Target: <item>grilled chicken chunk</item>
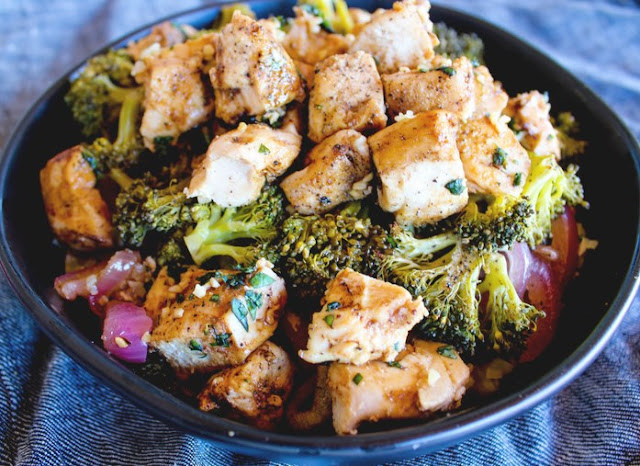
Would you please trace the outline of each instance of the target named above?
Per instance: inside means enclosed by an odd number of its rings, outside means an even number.
[[[417,113],[438,109],[442,109],[454,113],[462,120],[469,118],[475,109],[474,78],[473,68],[467,57],[461,57],[453,61],[451,65],[425,72],[417,71],[402,71],[392,74],[382,75],[386,102],[391,116],[410,111]]]
[[[285,49],[292,59],[300,61],[312,65],[323,60],[329,56],[346,52],[352,39],[345,35],[330,33],[321,28],[322,19],[305,11],[299,7],[294,7],[295,16],[283,42]]]
[[[486,115],[500,115],[505,108],[509,99],[508,95],[504,91],[500,82],[494,80],[486,66],[478,66],[473,69],[474,81],[475,107],[473,118],[479,118]]]
[[[212,376],[198,397],[201,411],[221,410],[224,415],[244,421],[259,428],[269,430],[274,429],[284,414],[284,405],[291,391],[293,380],[293,366],[287,353],[272,342],[267,341],[254,351],[243,364],[222,371]]]
[[[211,68],[210,75],[215,94],[215,115],[228,123],[235,123],[244,115],[260,115],[284,105],[296,99],[301,100],[304,96],[302,81],[297,72],[294,63],[276,37],[271,27],[235,11],[232,21],[222,29],[216,50],[216,66]]]
[[[352,34],[356,35],[364,25],[370,22],[372,18],[372,13],[366,10],[359,8],[350,7],[348,10],[352,20],[354,24]]]
[[[292,124],[276,130],[265,124],[247,124],[241,123],[237,129],[228,132],[214,139],[208,149],[204,160],[193,173],[188,190],[188,197],[198,197],[200,202],[213,201],[223,207],[247,205],[257,199],[266,180],[271,182],[286,171],[299,153],[302,139]]]
[[[368,53],[356,52],[351,54],[333,55],[317,65],[309,102],[309,137],[316,143],[342,129],[353,129],[361,132],[378,130],[385,127],[387,121],[382,84],[374,60]]]
[[[373,14],[371,20],[360,27],[354,42],[350,47],[349,51],[365,51],[372,55],[376,61],[380,73],[393,73],[403,66],[414,68],[421,64],[428,62],[434,55],[433,49],[439,42],[436,36],[432,32],[433,25],[429,18],[429,10],[430,6],[428,2],[417,2],[413,0],[406,0],[395,2],[392,9]]]
[[[155,148],[154,139],[160,137],[170,137],[175,140],[182,133],[205,121],[211,116],[214,103],[208,84],[203,81],[202,75],[207,73],[214,59],[217,34],[211,33],[161,51],[158,55],[145,59],[147,78],[137,74],[135,79],[143,81],[145,90],[144,111],[140,131],[146,146],[152,150]]]
[[[297,212],[305,215],[322,214],[347,201],[362,199],[372,191],[369,182],[373,179],[371,158],[366,138],[356,131],[352,130],[342,130],[325,139],[311,150],[307,158],[309,163],[305,168],[290,175],[283,180],[280,185],[289,201]]]
[[[520,94],[514,98],[510,99],[507,107],[505,113],[513,119],[513,127],[524,132],[523,136],[520,140],[523,146],[527,149],[534,152],[539,155],[546,155],[553,154],[556,159],[560,159],[561,153],[560,145],[557,133],[550,120],[550,105],[544,95],[537,91],[531,91],[531,92]]]
[[[51,228],[59,240],[78,251],[90,251],[102,248],[110,248],[113,244],[113,230],[109,210],[100,193],[95,187],[96,183],[96,177],[90,165],[82,156],[82,146],[75,146],[62,152],[51,158],[40,172],[40,181],[44,205]]]
[[[397,222],[404,225],[421,225],[436,222],[464,209],[468,201],[464,171],[456,143],[457,117],[453,114],[445,111],[435,110],[404,119],[367,138],[381,183],[378,194],[378,201],[381,208],[394,214]]]
[[[422,320],[427,312],[421,299],[413,300],[408,291],[401,287],[361,274],[350,269],[344,269],[329,283],[323,301],[324,305],[320,311],[313,314],[312,321],[309,327],[308,349],[299,352],[300,357],[308,362],[316,364],[329,361],[335,361],[359,365],[378,359],[393,360],[405,344],[409,330]]]
[[[267,340],[274,332],[287,297],[284,281],[273,272],[269,263],[261,258],[255,272],[245,276],[236,271],[225,270],[209,272],[193,266],[182,274],[180,283],[169,287],[168,292],[175,293],[176,299],[163,308],[150,337],[149,345],[161,352],[174,369],[180,373],[209,372],[223,367],[242,363],[251,352]]]
[[[407,419],[425,417],[437,411],[446,411],[457,407],[469,382],[470,370],[452,348],[439,343],[416,340],[413,345],[408,345],[393,364],[381,361],[371,361],[361,367],[349,364],[333,363],[329,369],[327,385],[332,397],[333,426],[338,434],[356,434],[360,423],[366,421],[376,422],[385,419]],[[437,350],[446,347],[446,352]]]
[[[164,48],[168,48],[180,43],[197,34],[197,30],[189,25],[178,25],[172,22],[166,21],[153,27],[150,34],[135,42],[130,42],[127,47],[127,51],[136,61],[144,58],[145,55]]]
[[[458,134],[458,146],[468,186],[470,192],[495,195],[504,194],[518,197],[522,191],[530,169],[530,159],[526,150],[522,147],[514,134],[509,128],[503,118],[496,118],[485,117],[474,120],[461,124]]]

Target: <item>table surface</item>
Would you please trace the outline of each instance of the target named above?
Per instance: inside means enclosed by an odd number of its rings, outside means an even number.
[[[11,464],[269,464],[221,450],[200,439],[178,432],[142,411],[95,379],[49,342],[39,330],[1,276],[0,281],[0,435],[0,463]],[[460,444],[404,464],[640,464],[640,302],[637,296],[612,342],[590,368],[561,393],[518,418]],[[136,28],[178,11],[208,3],[194,0],[173,1],[167,0],[48,0],[0,0],[0,16],[4,34],[0,39],[0,147],[4,146],[13,128],[40,94],[65,71],[104,44]],[[627,0],[542,0],[528,1],[486,0],[481,4],[467,0],[451,0],[439,3],[475,14],[521,37],[548,54],[585,82],[617,112],[636,137],[640,139],[640,3]]]

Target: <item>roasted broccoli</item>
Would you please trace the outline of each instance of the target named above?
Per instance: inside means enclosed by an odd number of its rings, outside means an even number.
[[[433,31],[440,41],[439,45],[435,47],[435,52],[440,55],[453,59],[462,56],[466,56],[470,60],[478,64],[484,64],[484,42],[474,33],[460,33],[454,29],[449,27],[444,23],[434,23]]]
[[[266,186],[257,200],[247,206],[222,208],[210,203],[211,208],[207,209],[208,215],[204,216],[198,220],[194,228],[189,230],[184,239],[191,256],[196,264],[201,264],[213,257],[226,256],[233,258],[239,265],[249,265],[255,262],[261,256],[271,257],[267,244],[278,236],[278,226],[284,215],[284,196],[277,186]]]
[[[130,100],[140,102],[142,95],[142,89],[134,80],[131,75],[134,63],[132,58],[125,50],[111,50],[106,53],[92,58],[71,83],[69,91],[65,97],[65,101],[70,108],[74,118],[80,125],[83,133],[86,137],[109,136],[111,128],[119,117],[121,108],[125,101]]]
[[[563,112],[558,115],[556,119],[552,121],[556,130],[560,145],[562,157],[570,157],[584,153],[586,146],[586,141],[576,139],[571,137],[579,132],[579,125],[571,113],[567,112]]]

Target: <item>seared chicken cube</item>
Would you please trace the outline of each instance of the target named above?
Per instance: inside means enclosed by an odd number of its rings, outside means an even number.
[[[227,416],[243,421],[262,429],[273,430],[283,416],[285,403],[292,389],[294,370],[288,354],[274,343],[267,341],[254,351],[243,364],[222,371],[212,376],[198,396],[200,409],[204,411],[216,410]]]
[[[354,24],[352,34],[356,35],[364,25],[370,22],[372,18],[372,13],[366,10],[359,8],[350,7],[348,10],[351,18]]]
[[[386,102],[388,106],[390,115],[394,117],[399,114],[409,112],[418,113],[438,109],[446,110],[455,114],[462,120],[469,118],[473,113],[475,106],[474,81],[473,67],[467,57],[462,57],[453,61],[451,65],[424,72],[420,71],[403,71],[392,74],[382,75]]]
[[[435,110],[403,119],[368,138],[374,161],[381,183],[378,194],[378,201],[381,208],[394,214],[397,222],[403,225],[422,225],[436,222],[464,209],[468,201],[464,171],[456,143],[457,117],[453,114],[445,111]]]
[[[436,36],[432,33],[433,25],[429,18],[429,10],[430,6],[428,2],[417,2],[413,0],[406,0],[399,2],[395,2],[392,9],[378,13],[374,13],[370,21],[360,27],[354,43],[350,47],[350,51],[365,51],[372,55],[376,61],[380,73],[393,73],[403,66],[413,68],[430,60],[434,54],[433,47],[439,43]]]
[[[376,131],[384,127],[387,121],[382,84],[374,60],[369,54],[362,52],[332,56],[317,65],[309,102],[309,139],[318,142],[342,129],[352,129],[363,132],[368,131]]]
[[[314,64],[332,55],[345,53],[347,50],[351,41],[348,36],[327,32],[321,28],[322,18],[311,14],[299,7],[294,7],[295,17],[292,22],[283,42],[284,47],[291,58],[309,64]]]
[[[271,28],[236,11],[230,23],[225,26],[221,32],[216,51],[216,64],[209,72],[215,95],[215,115],[227,123],[235,123],[244,115],[260,115],[284,105],[296,99],[301,100],[304,96],[302,81],[297,72],[294,63],[276,37]]]
[[[512,126],[518,131],[523,131],[523,136],[519,140],[525,148],[539,155],[548,155],[553,154],[557,160],[561,155],[560,144],[557,133],[550,120],[550,105],[546,96],[537,91],[531,91],[531,92],[520,94],[516,97],[509,100],[505,113],[512,118],[513,122]]]
[[[307,157],[310,162],[305,168],[290,175],[283,180],[280,185],[294,209],[303,215],[322,214],[347,201],[362,199],[372,191],[369,182],[373,179],[371,158],[366,138],[356,131],[352,130],[341,130],[315,146]]]
[[[177,298],[162,309],[158,321],[151,334],[149,345],[159,351],[177,372],[184,374],[199,372],[209,372],[223,367],[242,363],[250,353],[272,336],[287,298],[284,280],[272,272],[272,265],[261,258],[254,273],[248,274],[230,270],[206,271],[193,266],[181,275],[181,282],[167,289]]]
[[[530,169],[530,159],[526,150],[522,147],[514,134],[503,120],[507,117],[497,118],[484,117],[475,120],[471,120],[461,125],[458,134],[458,147],[463,165],[469,191],[475,193],[498,195],[503,194],[514,196],[519,196],[522,191]]]
[[[473,68],[474,80],[475,108],[473,118],[479,118],[486,115],[500,115],[507,105],[509,98],[505,91],[503,90],[500,82],[494,80],[489,71],[484,65]]]
[[[140,131],[146,147],[155,150],[154,139],[168,137],[174,140],[181,134],[207,120],[211,116],[213,109],[213,99],[208,84],[203,81],[202,76],[208,71],[214,57],[217,34],[211,33],[164,50],[157,55],[145,60],[147,78],[137,74],[136,79],[143,81],[145,91],[144,110]]]
[[[102,248],[110,248],[113,244],[113,230],[109,210],[99,191],[95,188],[96,178],[92,168],[82,155],[83,146],[75,146],[62,152],[51,158],[40,172],[40,181],[45,210],[51,227],[58,239],[72,248],[79,251],[90,251]]]
[[[178,25],[172,22],[166,21],[153,27],[150,34],[135,42],[128,43],[127,51],[136,61],[144,58],[145,55],[158,51],[163,48],[168,48],[180,43],[197,34],[197,30],[189,25]]]
[[[416,340],[413,345],[408,345],[405,351],[393,362],[372,361],[362,366],[334,363],[329,368],[327,385],[332,397],[333,426],[338,434],[356,434],[360,423],[366,421],[376,422],[385,419],[408,419],[425,417],[435,412],[450,410],[458,406],[470,381],[470,370],[452,347],[439,343]]]
[[[197,197],[200,202],[213,201],[223,207],[246,205],[257,199],[266,181],[271,182],[287,170],[299,153],[302,139],[291,124],[282,129],[276,130],[265,124],[247,124],[241,123],[237,129],[228,132],[214,139],[210,145],[203,161],[193,173],[188,190],[188,197]]]
[[[402,287],[358,273],[350,269],[344,269],[328,284],[321,310],[313,314],[312,321],[309,327],[309,337],[307,349],[299,352],[300,357],[306,361],[315,364],[332,361],[361,365],[373,360],[393,360],[404,347],[408,333],[415,325],[423,319],[427,312],[421,299],[413,300],[409,292]]]

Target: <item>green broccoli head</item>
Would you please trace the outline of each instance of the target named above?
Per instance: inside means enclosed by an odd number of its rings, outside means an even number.
[[[542,243],[547,240],[550,234],[552,220],[563,211],[565,204],[589,207],[584,198],[583,187],[577,175],[578,166],[569,165],[565,171],[556,161],[553,155],[541,156],[530,152],[531,164],[530,172],[521,196],[530,204],[534,211],[533,215],[529,218],[525,241],[532,247]]]
[[[142,88],[136,84],[131,75],[134,63],[132,58],[125,50],[111,50],[106,53],[92,58],[71,83],[69,91],[65,97],[65,101],[70,108],[74,118],[80,125],[83,133],[87,137],[105,136],[109,134],[109,129],[118,118],[123,103],[128,99],[140,101],[142,97]]]
[[[281,228],[282,232],[277,251],[280,257],[278,268],[300,297],[317,297],[323,294],[327,284],[341,269],[348,268],[370,275],[376,274],[378,267],[377,261],[385,247],[386,232],[381,227],[374,225],[357,203],[347,205],[341,212],[306,216],[295,214],[286,219]]]
[[[570,157],[582,154],[585,150],[587,145],[586,141],[575,139],[573,136],[579,132],[579,125],[578,123],[570,112],[563,112],[558,115],[556,119],[552,121],[556,130],[560,145],[562,157]]]
[[[449,27],[444,23],[440,22],[434,24],[433,30],[440,42],[438,46],[436,46],[435,51],[438,54],[453,59],[457,58],[461,56],[466,56],[470,60],[480,64],[484,64],[484,42],[474,33],[460,33],[454,29]]]
[[[484,207],[484,199],[476,197],[471,198],[465,209],[455,222],[456,231],[463,243],[479,251],[493,251],[509,249],[514,242],[521,242],[526,240],[529,221],[534,212],[527,199],[516,198],[502,195],[490,199]]]
[[[519,355],[526,347],[526,341],[528,337],[536,328],[536,320],[546,315],[533,306],[524,302],[520,299],[512,282],[508,275],[507,263],[505,257],[498,253],[491,253],[485,258],[483,267],[485,275],[478,287],[478,291],[481,295],[486,296],[486,307],[481,313],[481,327],[489,350],[508,358]]]
[[[239,265],[249,265],[257,260],[260,254],[264,255],[268,252],[264,246],[274,240],[278,234],[278,226],[284,216],[284,195],[278,187],[266,185],[257,201],[245,206],[222,208],[212,203],[213,207],[205,208],[206,214],[202,213],[195,226],[185,237],[185,243],[195,263],[199,265],[214,257],[221,256],[233,257]]]

